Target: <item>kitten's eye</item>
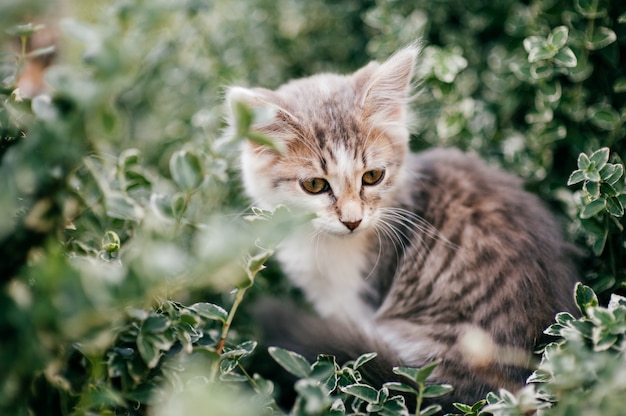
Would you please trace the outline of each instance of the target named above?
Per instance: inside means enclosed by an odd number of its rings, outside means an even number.
[[[321,178],[313,178],[311,179],[307,179],[300,182],[301,187],[307,192],[313,194],[317,194],[321,193],[326,192],[330,189],[330,186],[326,180]]]
[[[385,173],[385,169],[374,169],[376,170],[371,170],[364,173],[362,180],[363,185],[372,186],[372,185],[376,185],[381,182],[384,177]]]

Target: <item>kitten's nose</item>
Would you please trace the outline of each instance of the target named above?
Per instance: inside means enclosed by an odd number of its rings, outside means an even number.
[[[350,222],[352,221],[342,221],[343,224],[351,231],[352,231],[358,227],[360,225],[361,221],[361,220]]]

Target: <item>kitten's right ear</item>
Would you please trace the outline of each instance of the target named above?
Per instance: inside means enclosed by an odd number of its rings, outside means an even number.
[[[416,43],[403,49],[381,64],[370,64],[356,73],[357,87],[365,88],[360,105],[364,115],[372,124],[392,128],[397,127],[399,131],[406,130],[407,116],[407,107],[410,100],[410,89],[418,55],[420,50]]]
[[[242,124],[251,123],[249,127],[253,130],[267,135],[278,142],[280,146],[289,135],[289,130],[286,126],[298,124],[296,118],[281,106],[279,97],[272,91],[260,88],[249,89],[241,87],[232,87],[227,90],[226,99],[228,111],[228,123],[234,133],[240,129]],[[256,137],[248,137],[252,143],[261,146],[277,147],[263,142],[262,138],[260,138]],[[252,120],[241,120],[243,116],[249,117],[241,109],[242,105],[252,112]]]

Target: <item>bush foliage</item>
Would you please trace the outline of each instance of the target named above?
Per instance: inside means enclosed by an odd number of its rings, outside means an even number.
[[[313,364],[293,352],[271,348],[270,356],[296,378],[297,401],[290,411],[276,406],[274,382],[248,371],[257,345],[252,322],[239,307],[270,290],[287,290],[275,268],[264,269],[280,236],[293,220],[282,208],[272,212],[250,209],[239,187],[236,171],[237,141],[248,134],[249,125],[240,125],[237,140],[222,139],[222,92],[229,83],[275,87],[290,78],[323,70],[350,71],[421,37],[425,44],[420,69],[423,92],[415,106],[419,117],[413,143],[415,150],[434,145],[452,145],[477,152],[525,178],[529,186],[562,213],[570,240],[579,243],[585,282],[574,293],[582,316],[560,313],[546,333],[553,336],[526,388],[519,392],[493,391],[482,402],[457,405],[460,414],[520,415],[620,414],[625,391],[626,300],[618,295],[626,289],[624,161],[626,146],[626,3],[606,0],[391,2],[264,0],[109,1],[99,5],[65,1],[62,7],[35,0],[19,0],[0,4],[3,52],[0,56],[0,359],[0,414],[134,414],[305,415],[408,415],[407,399],[421,416],[436,413],[437,405],[422,405],[454,387],[424,384],[435,364],[419,369],[397,368],[396,372],[414,385],[394,382],[375,389],[360,378],[359,367],[374,356],[369,354],[343,366],[323,354]],[[17,89],[28,64],[51,50],[30,47],[41,28],[40,21],[57,33],[57,62],[44,73],[49,90],[30,99]]]

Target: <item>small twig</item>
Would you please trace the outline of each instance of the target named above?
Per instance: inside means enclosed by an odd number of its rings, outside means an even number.
[[[230,310],[226,321],[223,326],[221,336],[216,349],[216,353],[220,355],[222,354],[229,331],[236,312],[240,304],[243,300],[247,287],[236,290],[237,292],[233,305]]]

